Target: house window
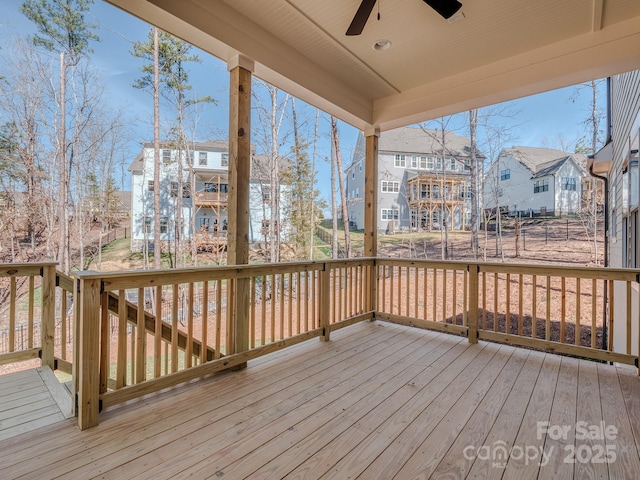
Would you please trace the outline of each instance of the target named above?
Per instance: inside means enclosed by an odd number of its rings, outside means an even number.
[[[177,197],[178,191],[178,182],[176,181],[171,181],[170,184],[170,196],[173,197]]]
[[[428,156],[430,157],[427,157],[426,166],[427,169],[433,169],[434,167],[434,159],[432,156]]]
[[[168,219],[166,216],[160,218],[160,232],[161,234],[164,233],[166,234],[168,230]]]
[[[209,193],[217,191],[217,184],[207,182],[205,183],[204,184],[204,192],[208,192]]]
[[[561,186],[562,190],[575,191],[576,191],[576,179],[572,177],[562,177],[561,183],[562,187]]]
[[[435,162],[435,168],[438,170],[442,170],[443,168],[443,158],[441,157],[436,157]]]
[[[396,154],[395,157],[394,163],[395,167],[404,168],[406,168],[406,155]]]
[[[502,188],[499,188],[498,191],[498,196],[503,196],[504,193]]]
[[[399,218],[399,209],[383,209],[385,208],[381,209],[382,216],[382,220],[398,220]]]
[[[207,164],[207,152],[199,152],[199,165],[204,166],[208,165]]]
[[[263,202],[267,202],[271,200],[271,189],[269,185],[262,184],[262,194]]]
[[[166,164],[171,162],[171,151],[167,149],[163,149],[162,153],[162,157],[163,163],[165,163]]]
[[[500,180],[502,181],[509,180],[510,178],[510,169],[505,169],[500,171]]]
[[[456,171],[456,167],[457,167],[456,163],[456,159],[452,157],[449,160],[450,166],[450,170],[455,171]]]
[[[183,182],[182,193],[183,198],[191,198],[191,183],[189,182],[185,182],[184,184]]]
[[[389,181],[382,181],[382,192],[389,193],[395,193],[399,192],[399,182]]]
[[[194,159],[194,153],[193,151],[189,151],[188,154],[188,163],[189,165],[193,165]]]
[[[202,231],[207,231],[209,230],[210,220],[208,217],[200,217],[199,222],[199,229]]]
[[[145,216],[144,219],[144,231],[148,233],[150,233],[152,230],[152,217],[150,216]]]
[[[223,153],[221,156],[221,166],[226,167],[228,167],[229,163],[229,154],[227,153]]]
[[[545,180],[541,180],[534,182],[534,193],[538,193],[545,192],[549,190],[549,180],[547,179],[543,179]]]
[[[154,182],[153,180],[149,180],[148,183],[148,190],[149,192],[153,192],[154,190]]]

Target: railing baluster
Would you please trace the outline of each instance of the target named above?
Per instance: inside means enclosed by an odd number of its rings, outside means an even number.
[[[537,338],[537,275],[533,274],[532,277],[532,313],[531,317],[532,327],[532,338]]]
[[[118,346],[116,370],[116,388],[121,388],[126,385],[126,381],[127,339],[127,319],[126,296],[126,290],[120,290],[118,294]],[[139,305],[139,298],[138,300],[138,307]]]
[[[174,373],[178,371],[178,336],[179,294],[179,284],[173,284],[172,288],[171,333],[171,372]],[[140,308],[140,303],[137,307]]]
[[[561,278],[561,313],[560,336],[560,342],[565,344],[565,331],[566,309],[566,279],[563,275]]]
[[[626,340],[626,353],[631,355],[631,344],[632,312],[631,289],[631,282],[627,280],[626,285]]]
[[[494,274],[494,290],[493,294],[494,304],[493,327],[494,332],[498,332],[498,294],[499,280],[497,271]]]
[[[547,275],[546,280],[546,306],[545,329],[545,337],[546,341],[550,341],[551,337],[551,318],[550,320],[551,312],[551,279],[550,275]]]
[[[34,327],[35,287],[35,276],[30,276],[28,280],[28,325],[27,342],[28,348],[33,348],[34,344]],[[64,349],[63,343],[61,341],[61,349]]]
[[[139,302],[137,314],[136,334],[136,358],[135,381],[137,384],[146,380],[146,348],[145,307],[145,288],[139,288],[138,293]],[[192,335],[189,335],[188,344],[190,347],[192,339]],[[193,305],[193,294],[191,297],[189,305]]]
[[[10,279],[10,285],[9,308],[9,352],[15,352],[15,342],[16,320],[16,279],[13,275]]]
[[[597,333],[596,325],[597,303],[597,281],[594,277],[592,280],[592,295],[591,293],[592,301],[592,307],[591,330],[591,348],[596,348],[596,337],[597,339],[596,331]],[[603,331],[606,327],[606,323],[607,322],[603,321]]]
[[[521,336],[523,335],[523,274],[519,274],[518,279],[518,335]]]
[[[575,345],[581,345],[581,278],[576,278],[576,295],[575,318]]]
[[[154,377],[157,378],[162,375],[162,285],[155,286],[155,308],[154,351]]]

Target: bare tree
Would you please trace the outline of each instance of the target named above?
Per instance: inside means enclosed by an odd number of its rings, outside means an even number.
[[[337,119],[332,116],[331,119],[331,137],[334,156],[339,184],[339,188],[341,201],[341,207],[345,241],[345,257],[350,258],[351,254],[351,250],[349,224],[348,208],[346,192],[344,181],[344,176],[337,123]]]
[[[65,272],[69,273],[69,207],[68,202],[69,188],[68,148],[73,146],[67,143],[67,101],[66,97],[67,77],[67,69],[77,65],[85,54],[90,52],[89,41],[100,39],[93,31],[97,26],[86,21],[83,14],[88,10],[92,0],[67,0],[63,2],[56,2],[32,0],[26,0],[21,7],[22,13],[35,24],[39,33],[33,36],[34,44],[41,46],[50,51],[60,52],[59,113],[58,157],[59,223],[58,260],[62,263],[62,267]]]

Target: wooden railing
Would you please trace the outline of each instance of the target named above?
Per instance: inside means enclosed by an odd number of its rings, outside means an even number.
[[[632,355],[632,341],[640,350],[640,335],[634,340],[632,333],[632,289],[638,290],[638,270],[480,263],[416,261],[396,259],[377,259],[378,297],[376,318],[466,335],[473,343],[478,339],[494,341],[599,360],[637,365],[638,355]],[[613,352],[612,339],[617,325],[627,331],[625,352]],[[618,299],[614,294],[614,282],[624,285],[625,295]]]
[[[21,324],[27,340],[14,335],[7,352],[0,354],[0,363],[42,357],[42,363],[74,373],[80,427],[85,428],[97,424],[99,407],[106,407],[222,370],[242,368],[248,360],[315,337],[328,341],[332,330],[370,319],[380,319],[467,336],[470,342],[488,340],[604,361],[637,364],[640,341],[636,318],[640,315],[637,303],[639,270],[409,260],[380,258],[190,269],[107,273],[81,272],[74,279],[55,272],[55,264],[1,266],[0,275],[8,306],[0,311],[12,332]],[[613,333],[626,332],[624,347],[613,349]]]
[[[374,317],[367,290],[371,285],[373,260],[365,260],[279,264],[102,274],[89,272],[78,273],[77,303],[79,310],[76,369],[79,423],[82,429],[97,424],[99,406],[107,407],[205,375],[229,368],[240,368],[249,360],[314,337],[328,340],[331,330]]]
[[[6,299],[2,304],[2,328],[6,342],[0,354],[0,364],[12,363],[41,358],[41,364],[54,368],[56,272],[54,263],[42,263],[40,264],[0,264],[0,290]]]

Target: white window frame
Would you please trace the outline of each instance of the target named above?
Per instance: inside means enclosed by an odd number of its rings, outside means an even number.
[[[381,211],[381,220],[385,221],[398,220],[399,220],[399,209],[397,208],[382,208]]]
[[[387,181],[383,180],[381,183],[381,191],[384,193],[399,193],[400,187],[400,182],[394,181]]]
[[[406,155],[402,154],[395,154],[394,159],[394,166],[398,168],[406,168]]]

